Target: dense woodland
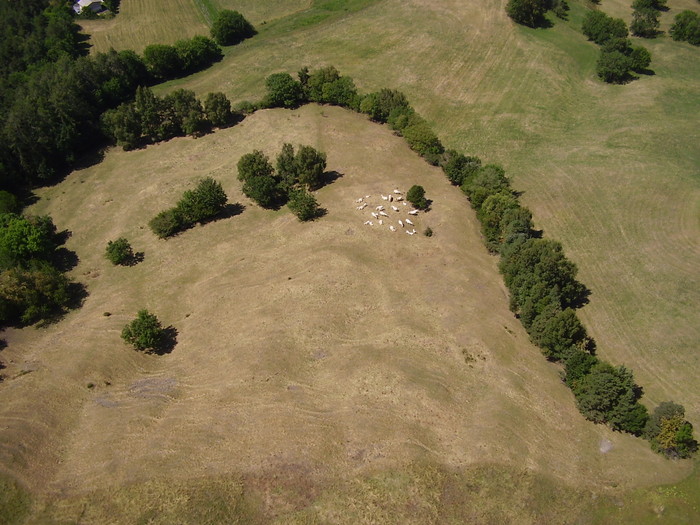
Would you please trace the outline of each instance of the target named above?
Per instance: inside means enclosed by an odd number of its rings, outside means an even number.
[[[2,56],[12,59],[3,63],[0,96],[3,126],[0,147],[0,175],[3,188],[20,189],[50,181],[108,137],[128,149],[182,134],[200,134],[217,125],[229,125],[239,118],[223,94],[210,94],[202,105],[192,93],[181,89],[159,99],[147,87],[150,83],[187,74],[208,65],[222,56],[218,44],[203,36],[169,46],[148,46],[142,58],[132,51],[112,52],[88,57],[68,8],[35,0],[17,5],[1,0]],[[683,407],[669,402],[660,404],[651,415],[639,401],[642,392],[628,369],[604,362],[595,355],[595,344],[575,313],[587,300],[587,288],[576,279],[577,269],[558,242],[546,239],[534,227],[530,211],[522,207],[503,168],[453,150],[446,150],[425,119],[416,112],[402,92],[385,88],[362,96],[351,79],[330,66],[312,71],[305,67],[295,76],[278,72],[266,78],[266,95],[246,109],[269,107],[293,108],[309,102],[338,105],[367,115],[372,121],[385,123],[430,164],[441,167],[451,184],[460,187],[477,213],[488,250],[500,256],[500,269],[510,293],[510,307],[546,358],[563,366],[563,381],[571,388],[581,413],[590,420],[610,425],[613,429],[647,437],[655,449],[670,457],[687,457],[697,450],[690,423],[685,420]],[[57,256],[61,239],[49,217],[22,217],[19,204],[10,193],[3,193],[0,238],[0,323],[30,323],[71,305],[70,283],[61,272],[65,267]],[[258,151],[241,158],[238,168],[244,192],[264,207],[277,207],[287,202],[301,220],[310,209],[312,218],[319,209],[309,192],[320,186],[326,156],[308,147],[285,144],[275,167]],[[164,237],[219,214],[227,201],[219,183],[207,178],[150,226],[158,236]],[[584,24],[584,32],[609,55],[630,58],[636,50],[628,51],[627,26],[594,10]],[[255,32],[243,23],[244,39]],[[226,35],[222,42],[238,42],[239,38]],[[564,3],[544,2],[549,10]],[[240,25],[238,17],[225,15]]]

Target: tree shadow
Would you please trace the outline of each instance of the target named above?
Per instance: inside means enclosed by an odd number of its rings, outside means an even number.
[[[236,202],[238,203],[229,203],[225,205],[223,209],[218,216],[212,220],[214,220],[231,218],[241,214],[245,210],[245,206],[243,204]]]
[[[327,215],[328,211],[326,208],[318,207],[312,219],[310,220],[316,220],[321,218]]]
[[[135,252],[122,264],[125,266],[131,267],[138,264],[144,260],[145,256],[144,252]]]
[[[102,146],[94,149],[89,150],[78,158],[75,163],[70,166],[67,171],[80,170],[85,169],[100,164],[104,160],[105,154],[105,150]]]
[[[639,69],[635,70],[635,73],[642,75],[649,76],[655,76],[655,71],[652,71],[654,70],[643,68],[645,69]]]
[[[63,319],[70,310],[81,308],[85,300],[88,296],[87,288],[81,283],[75,282],[70,282],[67,287],[67,291],[68,299],[64,306],[56,308],[55,311],[43,319],[39,320],[36,324],[37,328],[43,328],[57,323]],[[15,326],[24,326],[20,323]]]
[[[150,353],[162,356],[163,355],[170,354],[173,350],[177,343],[177,338],[178,332],[176,328],[171,325],[163,329],[163,333],[162,335],[160,344],[155,348],[147,352]]]
[[[80,260],[76,253],[64,247],[59,247],[54,252],[52,256],[52,263],[59,271],[64,272],[70,271],[77,266]]]
[[[319,186],[319,189],[328,185],[343,177],[345,175],[335,170],[330,170],[332,171],[327,171],[323,173],[321,178],[321,182]]]

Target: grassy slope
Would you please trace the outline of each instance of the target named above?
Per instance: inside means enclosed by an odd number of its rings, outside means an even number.
[[[300,15],[264,25],[260,36],[230,51],[225,62],[180,84],[203,92],[222,89],[236,99],[257,99],[265,76],[272,70],[294,71],[304,64],[333,63],[352,76],[364,90],[387,86],[403,88],[449,144],[503,163],[547,233],[562,240],[580,267],[583,279],[594,291],[591,304],[584,312],[589,329],[595,334],[604,356],[632,367],[651,400],[671,398],[684,403],[697,424],[697,362],[691,353],[699,336],[690,312],[697,311],[698,292],[694,269],[697,265],[698,153],[698,134],[691,118],[698,106],[697,48],[663,39],[646,43],[654,54],[656,75],[622,87],[600,85],[593,77],[596,49],[574,30],[582,11],[575,6],[571,24],[558,23],[552,30],[536,31],[513,27],[502,14],[502,2],[484,2],[479,6],[447,1],[424,6],[418,2],[384,2],[345,19],[325,18],[326,24],[310,24],[324,17]],[[677,498],[674,491],[693,492],[682,486],[640,491],[635,502],[650,520],[660,501],[686,515],[697,512],[698,503],[691,497]],[[626,16],[626,2],[607,2],[602,7],[610,13]],[[671,1],[672,12],[664,14],[665,25],[677,9],[688,7],[689,1]],[[416,32],[413,26],[418,18],[426,31]],[[171,41],[186,35],[178,33],[167,36]],[[686,483],[697,483],[697,475]]]

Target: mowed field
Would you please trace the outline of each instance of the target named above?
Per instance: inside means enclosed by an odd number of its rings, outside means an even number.
[[[553,521],[563,508],[582,518],[592,497],[609,498],[618,490],[681,479],[691,466],[667,461],[654,454],[643,441],[590,424],[579,415],[557,369],[543,360],[510,312],[495,260],[485,252],[471,211],[463,195],[386,128],[338,108],[308,106],[296,111],[262,110],[235,127],[198,139],[183,138],[135,152],[110,151],[101,164],[75,172],[59,185],[42,190],[32,212],[52,215],[57,223],[73,233],[67,244],[81,259],[73,274],[87,285],[89,295],[83,307],[47,329],[8,330],[4,359],[10,363],[2,390],[2,465],[38,494],[35,521],[83,519],[87,523],[132,522],[166,503],[141,503],[165,479],[189,488],[223,479],[256,495],[255,515],[285,523],[300,516],[340,523],[392,523],[372,501],[398,501],[395,508],[408,522],[427,523],[455,511],[456,524],[466,515],[535,524],[542,515]],[[258,148],[273,156],[285,141],[310,144],[327,152],[329,169],[342,175],[317,193],[328,215],[305,225],[287,211],[262,211],[241,194],[235,166],[240,155]],[[168,241],[158,240],[145,225],[154,214],[171,205],[200,177],[209,175],[221,181],[231,201],[245,206],[241,214],[190,230]],[[369,212],[356,210],[355,198],[407,187],[420,182],[434,202],[432,211],[415,219],[417,228],[433,227],[433,238],[363,225]],[[179,331],[175,351],[164,356],[144,355],[121,343],[120,328],[145,306]],[[102,256],[106,241],[124,235],[146,259],[131,268],[113,267]],[[463,498],[471,470],[489,481],[475,508]],[[488,489],[517,493],[517,503],[487,497]],[[403,491],[414,484],[417,492],[406,500]],[[563,507],[548,505],[552,497]]]
[[[59,186],[43,190],[34,211],[52,214],[57,224],[74,232],[69,244],[82,259],[74,274],[91,292],[84,307],[48,329],[11,331],[3,355],[11,380],[2,385],[2,466],[36,492],[34,522],[142,522],[188,523],[187,509],[213,509],[209,521],[339,523],[437,522],[536,523],[576,521],[694,523],[699,474],[672,489],[646,487],[686,477],[693,465],[663,461],[637,440],[582,421],[554,366],[545,363],[510,313],[495,261],[482,247],[476,223],[462,196],[386,130],[337,109],[309,107],[296,112],[262,111],[235,128],[197,140],[182,139],[136,152],[110,152],[102,164],[74,173]],[[260,35],[227,51],[226,59],[209,70],[159,88],[187,87],[200,94],[222,90],[234,100],[259,100],[268,73],[331,64],[353,77],[362,91],[391,87],[402,89],[448,145],[503,165],[547,236],[561,240],[593,294],[582,316],[604,359],[631,367],[651,404],[667,399],[683,403],[697,428],[700,424],[697,340],[700,187],[697,109],[700,105],[698,48],[664,38],[643,42],[652,51],[654,73],[626,86],[607,86],[594,79],[597,48],[578,32],[584,6],[572,1],[571,21],[543,31],[515,27],[502,12],[506,1],[348,1],[348,13],[333,2],[315,2],[311,10],[260,2],[255,15],[230,2],[259,25]],[[240,196],[234,170],[238,156],[257,147],[274,156],[284,141],[309,143],[329,152],[329,168],[344,175],[318,193],[329,214],[312,225],[301,225],[287,212],[263,212]],[[219,177],[231,199],[247,205],[241,215],[200,227],[167,242],[157,241],[144,225],[153,214],[175,202],[197,176]],[[362,225],[352,205],[356,197],[421,182],[436,205],[419,223],[435,228],[436,237],[391,237]],[[171,15],[190,22],[159,24],[160,37],[127,21],[141,18],[147,7],[123,0],[121,14],[94,37],[95,49],[141,47],[208,31],[197,5],[184,2]],[[179,330],[179,344],[169,356],[141,356],[119,342],[120,327],[145,305]],[[125,234],[147,259],[135,268],[111,268],[100,255],[107,240]],[[601,9],[629,20],[628,2],[605,0]],[[662,27],[681,9],[697,7],[691,0],[671,0]]]

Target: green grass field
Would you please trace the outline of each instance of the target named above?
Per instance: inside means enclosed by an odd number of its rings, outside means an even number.
[[[49,212],[75,235],[70,244],[82,258],[75,277],[88,282],[91,296],[85,307],[40,335],[28,330],[14,332],[5,353],[16,360],[15,371],[36,370],[2,385],[7,436],[28,436],[25,426],[36,420],[34,395],[49,398],[42,426],[34,425],[24,447],[37,453],[31,460],[17,446],[3,449],[0,464],[39,495],[32,512],[33,523],[112,522],[185,523],[191,507],[213,509],[210,523],[386,523],[396,515],[405,523],[694,523],[700,520],[698,463],[664,461],[647,450],[645,443],[582,421],[552,366],[543,361],[510,314],[494,262],[479,243],[475,220],[449,227],[455,217],[472,217],[458,192],[374,125],[334,108],[306,108],[290,115],[264,111],[238,127],[197,140],[180,139],[132,153],[110,152],[102,164],[71,175],[61,185],[41,191],[36,212]],[[585,3],[573,2],[569,22],[554,20],[554,28],[533,30],[513,25],[503,11],[505,0],[420,2],[413,0],[293,2],[167,1],[167,19],[149,3],[123,0],[121,14],[112,21],[86,23],[96,50],[135,48],[207,32],[206,13],[221,7],[239,9],[258,26],[258,36],[226,51],[225,59],[208,70],[159,87],[160,92],[183,86],[200,94],[222,90],[235,101],[259,99],[268,73],[332,64],[353,78],[362,92],[387,87],[402,89],[447,145],[503,165],[546,235],[561,241],[593,295],[581,314],[604,359],[632,368],[650,406],[667,398],[685,404],[689,419],[700,429],[700,363],[697,359],[700,249],[700,136],[696,117],[700,103],[700,49],[664,37],[642,42],[652,51],[654,73],[624,86],[605,86],[594,77],[597,48],[578,31]],[[141,227],[152,213],[171,204],[194,176],[229,176],[239,155],[255,146],[273,153],[284,140],[305,141],[322,148],[347,175],[325,190],[321,201],[332,213],[304,234],[284,211],[269,216],[259,248],[246,241],[227,242],[230,229],[242,240],[265,216],[251,205],[241,217],[198,228],[168,243],[155,243]],[[418,176],[443,209],[436,214],[438,251],[415,251],[416,261],[432,253],[445,267],[420,266],[424,292],[436,305],[406,314],[418,328],[407,340],[396,335],[407,326],[392,310],[405,278],[417,282],[413,271],[400,271],[394,282],[372,281],[366,296],[350,272],[360,264],[367,280],[396,263],[358,246],[337,249],[333,230],[345,231],[342,208],[333,206],[393,172]],[[256,268],[281,261],[280,242],[294,255],[276,270],[297,280],[309,245],[338,263],[316,276],[317,294],[286,287],[283,304],[303,303],[311,314],[284,324],[259,355],[243,347],[261,345],[259,336],[281,315],[269,274]],[[183,332],[178,351],[163,364],[135,355],[113,341],[121,323],[146,301]],[[105,269],[99,246],[125,232],[144,246],[147,262],[130,270]],[[178,387],[155,399],[131,400],[129,386],[147,377],[176,378]],[[444,362],[444,352],[459,352],[458,337],[468,342],[469,351],[488,356],[477,377]],[[242,284],[244,297],[260,297],[251,313],[229,299],[230,320],[196,298],[221,300],[222,291]],[[336,290],[321,279],[327,274],[349,304],[360,294],[357,307],[331,313],[320,297]],[[83,388],[87,380],[115,383],[116,394],[105,388],[97,398],[122,404],[111,412]],[[335,348],[334,374],[319,371],[310,348]],[[698,7],[694,0],[669,0],[661,25],[667,29],[678,10]],[[630,17],[629,1],[604,0],[600,8],[615,16]],[[380,340],[369,336],[381,324],[368,316],[392,319]],[[319,440],[307,450],[309,435],[294,426],[299,416]],[[290,385],[303,391],[292,405],[281,396]],[[614,454],[598,453],[601,438],[614,441]],[[225,336],[237,315],[249,324]],[[180,305],[174,291],[183,289],[193,295]],[[358,405],[360,412],[334,412],[332,407]],[[25,507],[22,492],[12,489],[19,512]],[[176,457],[192,458],[184,476]],[[429,349],[427,354],[413,352],[410,339]],[[277,438],[264,434],[274,424],[283,429]],[[381,353],[400,342],[397,357]],[[231,178],[225,190],[241,199]],[[212,252],[201,262],[195,256],[199,250]],[[238,398],[249,400],[250,411],[242,410]],[[224,278],[206,278],[217,267]],[[559,435],[577,437],[561,446]],[[236,272],[223,271],[222,257]],[[35,392],[19,400],[14,392]],[[394,398],[410,400],[401,409]],[[101,313],[119,312],[105,321]]]

